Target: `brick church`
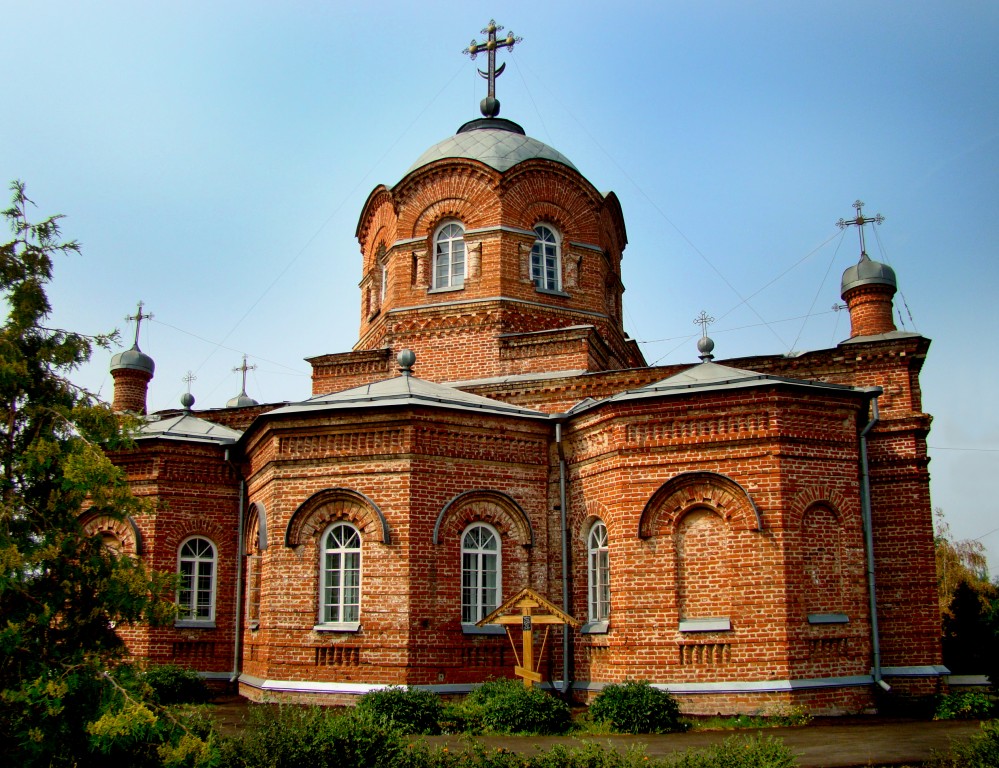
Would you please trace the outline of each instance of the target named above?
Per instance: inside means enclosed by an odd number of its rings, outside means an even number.
[[[359,217],[361,318],[355,349],[311,357],[313,397],[301,402],[258,404],[244,390],[224,408],[195,411],[188,395],[181,409],[150,415],[131,450],[115,455],[138,495],[155,500],[158,512],[122,523],[86,518],[88,529],[154,568],[180,574],[173,625],[125,630],[134,655],[195,668],[208,678],[231,681],[250,699],[340,703],[385,684],[414,686],[456,695],[489,678],[514,674],[521,632],[482,621],[527,586],[580,623],[554,627],[535,664],[545,683],[585,701],[607,684],[637,678],[670,689],[688,712],[751,712],[792,703],[826,713],[867,711],[885,695],[929,693],[943,684],[926,441],[931,417],[922,411],[919,375],[930,341],[893,325],[894,272],[865,253],[843,273],[842,293],[851,317],[850,338],[827,350],[717,361],[705,333],[690,364],[650,367],[623,327],[621,263],[628,237],[618,197],[601,193],[568,158],[497,115],[495,54],[516,38],[497,39],[494,23],[468,52],[490,55],[483,114],[422,154],[396,184],[373,189]],[[137,344],[112,358],[115,409],[143,414],[154,361],[140,350]],[[869,221],[857,205],[858,229]]]

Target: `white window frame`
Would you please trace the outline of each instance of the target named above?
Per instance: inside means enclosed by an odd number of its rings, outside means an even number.
[[[531,251],[531,278],[538,290],[556,292],[561,292],[562,288],[561,264],[562,246],[561,236],[557,229],[549,224],[541,222],[534,227],[536,238]]]
[[[609,562],[609,537],[605,523],[598,519],[593,523],[587,535],[588,610],[589,624],[595,631],[602,623],[604,631],[611,615],[610,569]]]
[[[317,629],[328,629],[346,631],[356,631],[360,624],[362,563],[362,542],[359,529],[349,522],[341,520],[328,525],[320,537],[319,580],[319,609]]]
[[[214,627],[215,622],[218,552],[216,544],[205,536],[193,535],[183,540],[178,548],[177,559],[177,570],[179,581],[176,596],[178,611],[177,626]],[[203,580],[208,580],[206,586]]]
[[[466,527],[461,536],[461,624],[466,625],[473,625],[494,611],[502,603],[502,541],[499,533],[493,526],[483,522],[476,522]],[[481,533],[487,533],[489,538],[484,540]]]
[[[461,221],[449,220],[442,223],[434,232],[433,245],[432,285],[434,290],[455,290],[463,288],[467,265],[467,251],[464,240],[465,229]]]

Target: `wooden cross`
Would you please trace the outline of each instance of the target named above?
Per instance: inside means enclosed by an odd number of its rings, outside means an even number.
[[[849,226],[854,225],[858,227],[861,249],[861,259],[867,257],[866,250],[864,228],[865,224],[870,223],[880,225],[885,219],[880,213],[873,217],[864,217],[862,211],[864,203],[859,199],[854,202],[853,206],[856,210],[857,214],[855,218],[850,220],[839,219],[836,224],[840,229],[844,229]]]
[[[479,74],[488,81],[488,94],[487,99],[483,100],[482,113],[487,117],[496,117],[499,113],[499,103],[495,98],[495,79],[505,70],[505,63],[496,68],[496,49],[505,48],[512,50],[516,43],[522,42],[522,37],[515,37],[511,31],[504,40],[498,42],[496,33],[505,28],[496,24],[495,20],[491,20],[486,28],[482,29],[481,33],[487,35],[487,40],[483,42],[477,42],[473,39],[470,44],[463,52],[469,55],[473,62],[482,48],[488,52],[488,64],[487,71],[478,70]]]
[[[536,682],[542,682],[542,676],[538,670],[552,625],[570,626],[577,628],[581,625],[577,620],[562,611],[542,596],[530,588],[525,588],[494,611],[490,615],[479,621],[477,625],[495,624],[504,626],[513,648],[516,664],[513,672],[523,679],[524,686],[529,688]],[[543,625],[545,630],[540,650],[535,663],[534,648],[534,625]],[[510,629],[519,624],[522,631],[522,652],[519,656]]]
[[[133,315],[126,316],[126,322],[136,321],[135,333],[134,337],[133,348],[138,349],[138,341],[141,322],[144,319],[153,319],[153,313],[148,313],[144,314],[142,311],[144,305],[141,299],[138,303],[136,315],[132,316]]]
[[[244,353],[243,357],[242,366],[232,368],[233,372],[242,372],[242,385],[241,394],[246,394],[246,375],[249,370],[256,370],[258,366],[256,364],[252,365],[247,365],[247,360],[248,356]]]

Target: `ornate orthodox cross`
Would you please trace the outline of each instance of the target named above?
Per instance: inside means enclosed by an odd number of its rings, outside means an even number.
[[[242,366],[232,368],[233,372],[242,372],[242,386],[241,393],[246,394],[246,376],[248,371],[252,370],[256,370],[258,366],[256,364],[252,365],[247,365],[247,360],[248,356],[244,353],[243,357]]]
[[[153,313],[148,313],[144,314],[142,311],[144,304],[140,299],[137,306],[137,313],[133,316],[130,315],[125,318],[126,322],[136,321],[133,348],[138,349],[138,341],[141,322],[144,319],[153,319]]]
[[[707,338],[706,328],[715,321],[715,318],[708,315],[703,309],[698,316],[693,321],[695,325],[701,325],[702,338]]]
[[[879,225],[886,219],[879,213],[874,217],[864,217],[862,211],[864,203],[859,199],[854,202],[853,206],[856,210],[857,214],[855,218],[851,220],[839,219],[836,224],[840,229],[844,229],[849,226],[854,225],[858,227],[861,249],[861,259],[867,256],[866,251],[864,227],[867,223],[871,223]]]
[[[197,378],[190,369],[182,379],[182,380],[187,386],[187,393],[190,394],[191,390],[191,386],[192,382],[197,380]]]
[[[499,103],[495,96],[495,79],[505,70],[505,63],[496,68],[496,49],[505,48],[512,50],[516,43],[522,42],[522,37],[515,37],[511,31],[504,40],[498,42],[496,33],[505,27],[496,24],[495,20],[491,20],[486,28],[482,29],[481,33],[487,35],[487,40],[483,42],[477,42],[473,39],[468,47],[462,51],[474,61],[483,48],[488,54],[488,66],[487,71],[478,70],[479,74],[488,81],[488,97],[482,101],[481,110],[485,117],[496,117],[499,113]]]

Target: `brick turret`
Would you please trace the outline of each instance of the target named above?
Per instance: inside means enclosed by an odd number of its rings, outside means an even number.
[[[897,288],[896,276],[892,268],[882,263],[871,260],[866,253],[862,253],[860,261],[846,270],[843,275],[841,296],[848,306],[851,320],[851,338],[862,336],[874,336],[896,331],[892,316],[892,300]]]
[[[130,349],[115,355],[112,359],[110,370],[114,383],[113,409],[118,412],[127,411],[145,415],[147,408],[146,404],[148,383],[152,379],[155,367],[154,361],[140,350],[136,344]]]

